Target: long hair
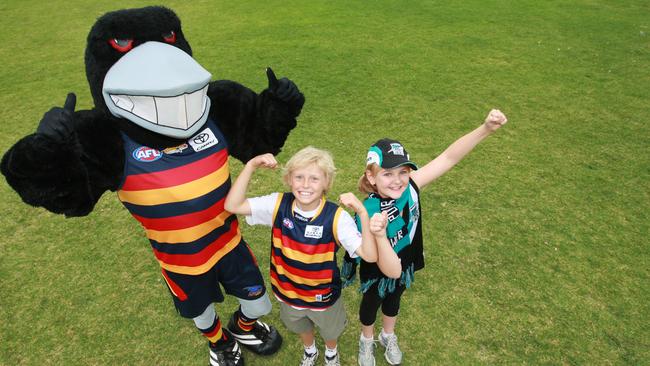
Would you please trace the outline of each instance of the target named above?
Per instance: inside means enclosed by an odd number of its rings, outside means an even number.
[[[375,163],[373,163],[366,166],[366,169],[362,175],[359,179],[358,184],[358,188],[360,192],[365,194],[376,193],[376,187],[372,184],[370,182],[367,178],[367,171],[374,176],[382,169]]]

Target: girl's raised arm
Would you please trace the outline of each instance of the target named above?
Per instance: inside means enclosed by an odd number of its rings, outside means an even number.
[[[422,188],[446,173],[465,157],[479,143],[498,129],[508,121],[506,117],[500,110],[494,109],[490,111],[483,124],[471,132],[458,139],[437,157],[416,171],[411,172],[411,177],[418,187]]]

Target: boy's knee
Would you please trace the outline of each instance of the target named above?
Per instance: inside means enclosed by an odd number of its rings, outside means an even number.
[[[206,329],[212,326],[214,320],[216,316],[216,313],[213,304],[209,304],[203,313],[196,317],[192,318],[197,328],[202,329]]]
[[[270,313],[272,307],[267,292],[264,295],[254,300],[237,299],[241,306],[241,310],[244,316],[251,319],[256,319],[261,317]]]

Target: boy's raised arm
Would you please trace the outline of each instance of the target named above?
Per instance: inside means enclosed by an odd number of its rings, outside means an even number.
[[[484,123],[473,131],[460,138],[453,143],[442,153],[437,157],[418,170],[412,172],[411,177],[418,187],[422,188],[446,173],[465,157],[477,144],[490,135],[507,122],[506,116],[499,110],[494,109],[489,112]]]
[[[272,154],[268,153],[266,154],[258,155],[247,162],[239,175],[231,187],[224,204],[224,209],[234,214],[247,215],[251,215],[251,209],[247,199],[246,198],[246,194],[249,183],[254,172],[259,167],[264,167],[273,169],[277,167],[277,162],[275,158]]]

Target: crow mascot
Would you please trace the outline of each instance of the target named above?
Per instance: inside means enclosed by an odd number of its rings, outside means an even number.
[[[44,115],[35,132],[17,141],[3,156],[0,169],[7,181],[26,203],[69,217],[84,216],[91,212],[99,198],[107,191],[114,191],[125,207],[143,226],[176,308],[181,316],[192,319],[199,330],[208,340],[210,365],[244,365],[240,344],[258,354],[273,354],[281,346],[282,338],[275,328],[257,319],[270,312],[271,306],[257,263],[241,234],[236,216],[224,210],[223,204],[230,187],[229,155],[243,162],[261,153],[279,153],[304,104],[304,96],[293,82],[285,78],[277,79],[272,70],[267,68],[268,87],[259,94],[233,81],[211,81],[211,74],[192,58],[192,50],[182,31],[180,20],[172,10],[162,7],[147,7],[109,12],[99,18],[88,34],[85,56],[86,73],[95,106],[89,110],[75,110],[76,96],[70,92],[62,108],[54,107]],[[224,328],[213,304],[225,300],[220,287],[240,302]]]

